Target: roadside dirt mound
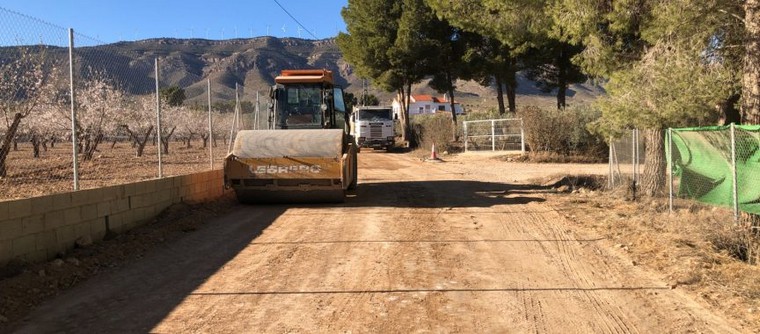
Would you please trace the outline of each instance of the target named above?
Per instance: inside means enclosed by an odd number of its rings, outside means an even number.
[[[560,192],[569,192],[582,189],[589,190],[599,190],[603,189],[606,182],[606,177],[598,175],[567,175],[555,176],[557,175],[536,181],[536,184],[543,186],[553,188]]]

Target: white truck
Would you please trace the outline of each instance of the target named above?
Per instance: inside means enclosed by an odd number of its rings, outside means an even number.
[[[393,111],[391,106],[360,106],[354,108],[354,136],[357,142],[357,148],[367,147],[368,148],[391,150],[395,144],[395,131],[393,115]]]

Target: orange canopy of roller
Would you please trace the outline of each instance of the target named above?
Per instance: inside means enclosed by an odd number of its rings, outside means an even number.
[[[283,70],[280,75],[275,78],[275,82],[279,84],[298,83],[324,83],[333,84],[333,79],[332,72],[324,69],[307,69],[303,70]]]

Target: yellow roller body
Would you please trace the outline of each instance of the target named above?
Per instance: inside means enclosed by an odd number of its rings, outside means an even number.
[[[344,151],[343,131],[339,129],[320,129],[316,130],[253,130],[241,131],[237,134],[233,150],[226,158],[224,168],[226,185],[234,189],[239,200],[248,203],[265,203],[342,202],[347,184],[347,155]]]

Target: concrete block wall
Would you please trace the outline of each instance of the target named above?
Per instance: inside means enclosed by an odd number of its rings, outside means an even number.
[[[33,262],[54,258],[58,254],[73,248],[77,239],[89,235],[93,241],[102,240],[108,230],[120,233],[146,223],[172,204],[181,202],[198,203],[217,199],[224,194],[222,169],[194,174],[156,179],[121,185],[18,200],[0,202],[0,267],[15,259]]]

